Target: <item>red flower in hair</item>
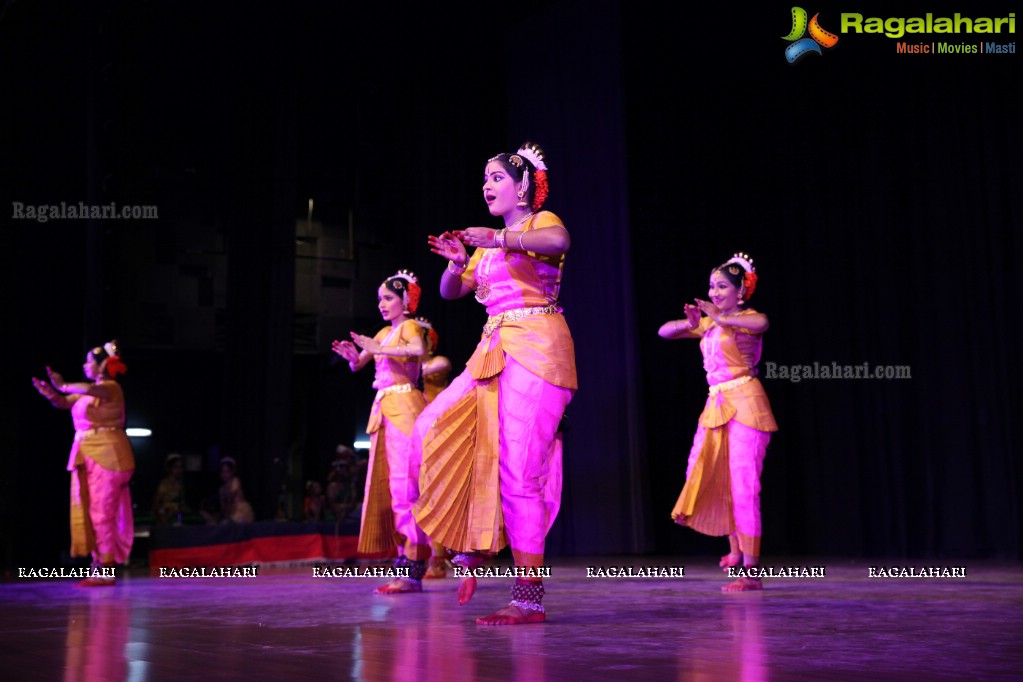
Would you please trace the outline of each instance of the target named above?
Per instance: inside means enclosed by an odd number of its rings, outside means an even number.
[[[126,373],[127,369],[126,365],[124,364],[119,356],[109,356],[105,362],[105,371],[111,378],[115,378],[120,374]]]
[[[743,283],[746,289],[744,298],[748,301],[755,291],[758,277],[755,272],[746,272],[744,276]]]
[[[414,282],[409,282],[407,286],[407,295],[408,309],[410,313],[414,314],[418,307],[420,300],[422,291],[420,286]]]
[[[429,340],[430,344],[430,350],[436,351],[437,347],[439,343],[439,338],[437,332],[432,328],[427,331],[427,336]]]
[[[534,174],[535,192],[532,207],[533,210],[539,210],[548,196],[549,190],[546,171],[538,170]]]

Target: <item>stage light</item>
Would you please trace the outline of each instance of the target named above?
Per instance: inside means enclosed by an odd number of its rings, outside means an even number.
[[[128,437],[145,438],[151,437],[152,433],[151,429],[143,428],[126,428],[125,432]]]

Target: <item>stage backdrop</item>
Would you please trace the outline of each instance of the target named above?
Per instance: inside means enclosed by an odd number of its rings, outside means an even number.
[[[886,36],[839,33],[838,9],[820,7],[822,25],[839,34],[839,43],[790,65],[785,57],[792,7],[778,3],[727,15],[712,7],[686,7],[684,22],[660,2],[518,2],[503,23],[489,13],[340,7],[262,10],[234,3],[206,6],[103,3],[70,9],[14,2],[0,16],[0,72],[5,122],[0,166],[4,204],[156,204],[156,221],[15,220],[3,287],[15,321],[5,333],[17,368],[5,374],[7,448],[0,499],[4,567],[57,560],[66,544],[68,415],[53,412],[28,383],[48,363],[75,377],[87,347],[120,337],[131,369],[124,380],[131,423],[157,426],[150,441],[136,441],[135,503],[146,512],[167,452],[184,450],[202,463],[189,477],[196,502],[215,491],[217,454],[235,455],[260,519],[297,516],[304,480],[325,477],[337,443],[351,443],[363,426],[373,394],[369,370],[354,376],[329,351],[331,339],[378,329],[375,288],[399,267],[416,270],[424,286],[423,312],[438,326],[442,351],[459,367],[467,360],[485,317],[474,300],[441,302],[435,292],[444,262],[427,251],[426,235],[471,225],[494,225],[480,197],[485,159],[531,137],[549,151],[552,209],[573,233],[561,301],[576,341],[581,387],[568,411],[564,505],[550,538],[551,555],[664,553],[709,556],[724,546],[669,522],[707,386],[695,342],[659,340],[656,328],[705,291],[709,270],[739,249],[753,253],[762,280],[751,304],[770,316],[761,374],[780,425],[768,451],[763,477],[764,555],[1021,558],[1021,365],[1014,341],[1020,337],[1020,127],[1013,103],[1021,68],[1018,54],[907,56]],[[909,367],[907,379],[787,380],[779,371],[816,367]],[[910,16],[915,10],[886,4],[857,9],[868,15]],[[1006,16],[1013,8],[998,1],[977,9],[978,16]]]

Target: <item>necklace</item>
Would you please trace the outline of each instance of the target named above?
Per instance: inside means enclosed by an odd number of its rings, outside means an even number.
[[[500,256],[502,249],[493,248],[488,250],[478,264],[476,272],[477,285],[475,296],[478,302],[485,303],[490,296],[491,290],[489,279],[494,259]],[[509,230],[521,225],[536,214],[532,211],[505,227],[505,230]]]
[[[514,222],[508,225],[507,225],[505,229],[511,229],[520,225],[533,216],[536,213],[531,211]]]
[[[478,264],[476,273],[477,285],[475,296],[478,302],[485,303],[490,295],[491,287],[490,289],[489,277],[493,258],[501,251],[498,249],[488,249]]]

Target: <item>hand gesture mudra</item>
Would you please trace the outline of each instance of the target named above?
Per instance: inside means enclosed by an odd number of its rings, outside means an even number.
[[[50,382],[53,387],[59,390],[59,387],[64,385],[64,380],[61,374],[53,370],[47,365],[46,371]]]
[[[492,248],[497,246],[496,239],[497,230],[485,227],[471,227],[459,231],[455,231],[454,235],[467,245],[479,248]]]
[[[375,354],[379,352],[381,348],[381,344],[371,337],[351,332],[350,335],[355,345],[372,354]]]
[[[454,232],[446,231],[438,236],[429,235],[428,240],[432,252],[457,263],[465,263],[468,257],[467,252],[463,244],[458,238]]]
[[[357,362],[359,358],[359,352],[355,345],[350,341],[342,341],[334,340],[332,344],[332,350],[346,360],[350,362]]]
[[[58,393],[50,383],[44,380],[32,376],[32,382],[35,389],[44,397],[52,400]]]
[[[684,311],[690,328],[695,329],[699,324],[701,317],[701,311],[699,307],[688,303],[684,305]]]
[[[718,306],[711,302],[698,299],[695,300],[700,310],[706,315],[711,318],[716,322],[722,314],[722,310]]]

